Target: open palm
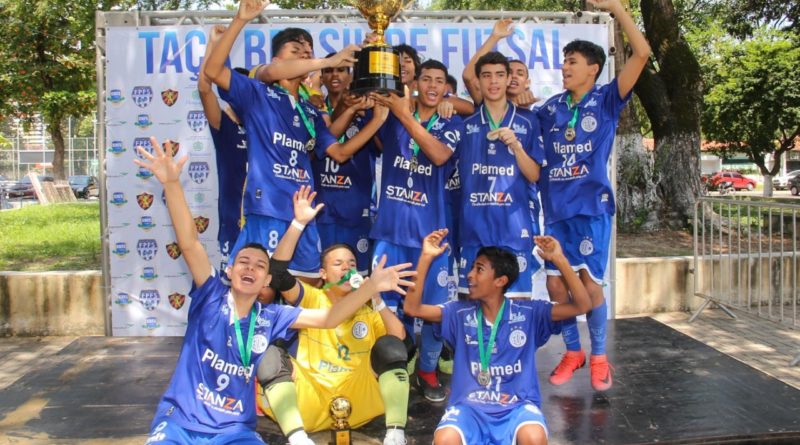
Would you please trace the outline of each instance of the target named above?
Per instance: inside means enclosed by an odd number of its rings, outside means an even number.
[[[138,153],[146,160],[144,161],[135,158],[134,162],[141,167],[147,168],[163,185],[169,182],[178,182],[180,179],[180,174],[184,165],[189,155],[185,155],[175,162],[172,156],[167,154],[163,149],[161,145],[155,137],[149,138],[154,151],[153,155],[149,153],[142,147],[137,147]],[[172,142],[168,140],[164,142],[170,154],[172,150]]]

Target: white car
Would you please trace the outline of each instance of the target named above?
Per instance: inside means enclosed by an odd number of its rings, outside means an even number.
[[[777,190],[783,190],[788,189],[791,179],[799,175],[800,175],[800,170],[795,170],[783,175],[773,177],[772,184],[773,182],[773,188]]]

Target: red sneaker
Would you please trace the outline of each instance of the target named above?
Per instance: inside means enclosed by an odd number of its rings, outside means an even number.
[[[608,362],[606,353],[601,355],[590,355],[590,366],[591,384],[595,391],[604,391],[608,389],[612,386],[612,376],[614,369]]]
[[[586,360],[584,352],[582,350],[578,351],[566,351],[561,361],[551,373],[549,378],[549,382],[554,385],[562,385],[571,379],[575,371],[581,367],[585,366]]]

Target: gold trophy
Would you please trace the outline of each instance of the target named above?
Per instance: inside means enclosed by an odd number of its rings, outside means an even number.
[[[377,36],[377,40],[365,46],[359,53],[354,68],[353,80],[349,91],[359,94],[375,91],[385,94],[391,92],[404,96],[404,89],[400,77],[399,53],[385,42],[384,33],[390,22],[400,11],[403,5],[402,0],[351,0],[352,3],[368,21],[368,25]]]
[[[352,412],[352,407],[350,402],[345,396],[336,396],[330,403],[329,411],[334,421],[331,430],[331,445],[351,445],[350,426],[347,420]]]

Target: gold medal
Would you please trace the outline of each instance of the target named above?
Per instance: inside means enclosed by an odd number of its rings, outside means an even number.
[[[417,170],[418,164],[417,156],[415,155],[414,154],[411,158],[410,163],[410,170],[413,172]]]
[[[576,135],[575,129],[573,127],[569,127],[564,131],[564,136],[567,141],[571,141],[575,139]]]
[[[491,382],[491,378],[489,372],[481,370],[478,374],[477,379],[478,383],[482,386],[488,386]]]
[[[309,139],[305,146],[305,150],[308,152],[312,152],[314,149],[316,141],[316,139],[312,137],[312,138]]]

